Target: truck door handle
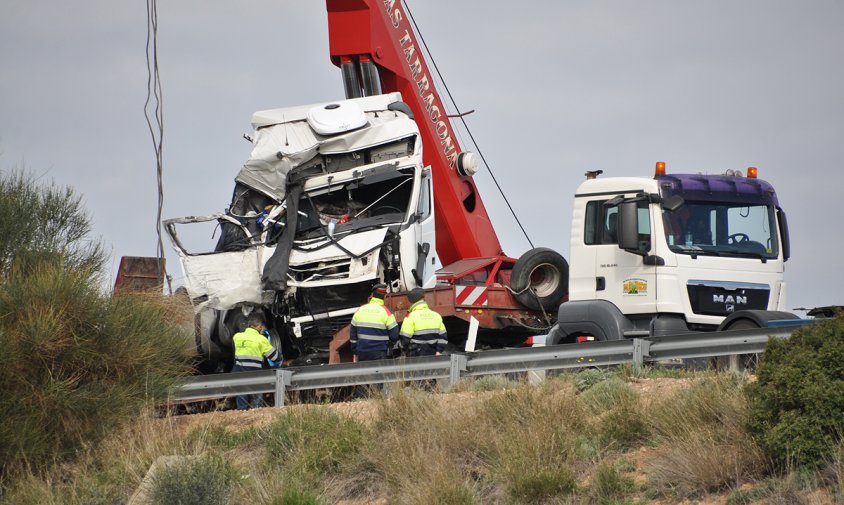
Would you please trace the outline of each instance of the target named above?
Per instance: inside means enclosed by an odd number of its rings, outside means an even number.
[[[606,284],[605,278],[602,276],[596,278],[596,289],[597,291],[601,291],[605,290]]]

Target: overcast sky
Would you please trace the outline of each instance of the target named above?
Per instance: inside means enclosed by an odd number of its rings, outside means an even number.
[[[578,1],[410,0],[410,7],[459,107],[477,111],[467,118],[471,130],[536,246],[549,246],[568,256],[572,195],[587,170],[603,169],[605,176],[651,175],[655,161],[666,160],[670,172],[716,173],[753,166],[776,187],[792,233],[792,259],[785,265],[789,307],[842,304],[844,231],[841,193],[844,187],[844,6],[841,0]],[[157,194],[154,153],[143,113],[146,88],[146,2],[3,0],[0,12],[0,170],[22,167],[83,193],[97,233],[111,250],[113,276],[121,256],[155,256]],[[221,1],[176,0],[158,2],[159,54],[164,101],[164,218],[223,211],[230,200],[235,175],[249,154],[251,145],[242,139],[253,111],[343,98],[340,72],[329,63],[325,4],[318,0],[261,0]],[[518,256],[529,248],[486,172],[475,177],[507,255]],[[168,268],[178,286],[183,273],[167,239]]]

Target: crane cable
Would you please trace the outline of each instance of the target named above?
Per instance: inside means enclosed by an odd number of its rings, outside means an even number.
[[[451,103],[468,134],[480,157],[487,169],[492,179],[518,225],[531,247],[535,247],[501,187],[474,138],[473,134],[469,128],[464,116],[460,113],[460,109],[457,105],[431,53],[408,5],[407,0],[401,0],[413,26],[435,71],[447,94]]]
[[[169,293],[172,294],[172,277],[167,274],[164,262],[164,249],[161,228],[162,213],[164,196],[163,187],[163,159],[162,155],[164,127],[163,122],[163,97],[158,63],[157,36],[158,25],[156,0],[146,0],[147,17],[146,57],[148,79],[146,100],[144,106],[144,113],[155,150],[158,198],[156,222],[157,242],[158,276],[166,279]],[[149,105],[154,98],[154,123],[150,116]]]

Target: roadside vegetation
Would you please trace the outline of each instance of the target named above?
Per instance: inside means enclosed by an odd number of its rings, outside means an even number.
[[[10,504],[60,503],[64,504],[125,503],[142,482],[149,468],[163,457],[179,456],[150,478],[147,504],[242,503],[292,504],[373,503],[430,504],[540,503],[597,504],[693,503],[718,498],[731,505],[758,503],[844,503],[844,446],[839,438],[832,440],[827,453],[810,465],[793,463],[783,466],[747,428],[752,423],[747,376],[712,373],[622,369],[590,370],[551,377],[538,386],[515,380],[483,379],[476,391],[471,383],[461,385],[455,393],[437,394],[407,385],[391,388],[389,396],[353,402],[353,409],[341,409],[336,405],[301,404],[266,411],[271,418],[264,424],[240,424],[238,412],[214,413],[215,422],[191,422],[188,430],[178,417],[142,416],[70,466],[64,466],[46,475],[25,477],[7,491]]]
[[[72,189],[44,183],[23,171],[0,172],[0,356],[0,494],[21,479],[49,478],[51,470],[85,458],[94,446],[113,434],[129,420],[136,418],[150,401],[161,399],[176,378],[189,371],[189,357],[185,343],[192,330],[179,324],[185,307],[158,294],[112,296],[101,289],[106,257],[102,243],[90,236],[91,222],[80,198]]]
[[[443,395],[407,384],[391,386],[388,395],[341,405],[302,404],[247,413],[229,412],[207,416],[162,417],[158,408],[166,389],[189,369],[185,340],[190,340],[191,320],[185,329],[184,306],[162,295],[112,296],[99,288],[104,258],[102,247],[89,237],[90,227],[79,198],[69,189],[40,184],[22,173],[0,174],[0,346],[0,502],[20,505],[177,504],[445,504],[598,504],[693,503],[719,497],[721,503],[844,504],[844,315],[797,331],[791,340],[772,342],[758,369],[758,378],[722,373],[626,367],[558,374],[535,386],[515,377],[487,377],[464,382]],[[43,231],[13,241],[17,233],[32,233],[15,220],[25,219]],[[268,423],[246,423],[241,420],[266,412]],[[63,220],[65,227],[51,228],[54,220]]]

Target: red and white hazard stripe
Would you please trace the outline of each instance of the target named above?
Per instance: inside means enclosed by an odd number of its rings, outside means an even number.
[[[456,286],[456,305],[488,306],[488,295],[486,287],[472,286]]]

